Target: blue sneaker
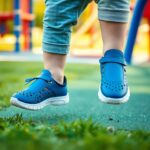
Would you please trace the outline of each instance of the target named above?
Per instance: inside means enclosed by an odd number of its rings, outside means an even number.
[[[12,96],[10,101],[11,103],[12,104],[18,107],[31,110],[37,110],[42,108],[48,105],[61,105],[65,104],[69,102],[69,95],[67,92],[67,81],[65,77],[64,76],[64,81],[63,85],[61,85],[55,81],[52,77],[51,73],[47,70],[43,70],[41,74],[42,75],[36,76],[38,77],[26,79],[26,82],[29,83],[32,81],[34,82],[27,88],[22,91],[16,93]]]
[[[127,102],[128,101],[130,96],[130,92],[127,81],[125,71],[126,73],[125,66],[126,65],[123,54],[121,51],[113,49],[110,50],[105,52],[104,57],[101,58],[99,62],[100,62],[101,74],[101,85],[99,89],[98,95],[99,99],[103,102],[114,104],[118,104]]]

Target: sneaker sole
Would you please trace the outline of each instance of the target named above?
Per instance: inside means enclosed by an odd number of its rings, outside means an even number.
[[[112,104],[119,104],[124,103],[128,101],[130,96],[130,91],[128,87],[128,91],[126,95],[121,98],[113,98],[107,97],[104,95],[103,94],[99,88],[98,96],[101,101],[105,103]]]
[[[68,103],[69,103],[69,94],[65,95],[67,96],[63,96],[57,97],[49,98],[45,100],[44,101],[37,104],[30,104],[19,101],[17,98],[13,97],[11,97],[10,102],[11,104],[17,107],[29,110],[38,110],[43,108],[49,105],[53,105],[57,106],[64,105]]]

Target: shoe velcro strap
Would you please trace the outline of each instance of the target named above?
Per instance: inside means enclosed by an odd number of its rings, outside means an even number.
[[[27,84],[35,80],[40,79],[44,80],[48,82],[52,81],[51,80],[49,77],[40,75],[39,76],[31,78],[26,79],[25,81]]]
[[[49,76],[44,75],[40,75],[35,78],[37,78],[45,80],[48,82],[52,80],[51,79]]]
[[[103,57],[98,61],[101,63],[118,63],[123,65],[126,66],[126,63],[124,59],[120,58],[113,58],[107,57]]]

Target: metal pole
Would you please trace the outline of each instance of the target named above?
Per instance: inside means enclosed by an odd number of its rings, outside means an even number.
[[[16,38],[15,47],[14,51],[17,52],[21,51],[20,50],[20,43],[19,39],[20,41],[21,30],[21,26],[20,11],[20,0],[14,0],[14,34]]]
[[[135,6],[132,19],[131,22],[130,28],[129,31],[126,45],[125,50],[125,58],[127,63],[130,64],[131,64],[131,60],[133,51],[133,49],[135,42],[138,29],[139,23],[140,25],[140,20],[141,20],[144,8],[146,4],[147,0],[137,0],[136,6]]]
[[[34,22],[33,19],[31,22],[30,20],[29,26],[30,30],[29,28],[29,40],[30,38],[29,43],[30,41],[29,46],[29,50],[33,51],[32,50],[33,45],[32,42],[32,30]],[[33,12],[33,0],[30,0],[29,8],[30,6],[29,13],[32,14]]]

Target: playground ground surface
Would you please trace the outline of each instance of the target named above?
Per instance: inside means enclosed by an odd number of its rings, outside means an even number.
[[[53,149],[58,150],[62,149],[66,150],[83,149],[93,149],[97,150],[102,149],[126,149],[135,150],[135,149],[150,150],[150,81],[149,79],[150,73],[150,69],[149,64],[145,64],[127,67],[129,83],[131,91],[131,98],[126,104],[118,105],[110,105],[102,103],[98,100],[97,93],[100,79],[99,70],[99,66],[94,64],[93,65],[79,64],[68,64],[66,68],[66,76],[68,77],[68,81],[70,97],[70,103],[67,105],[59,107],[50,106],[38,111],[30,111],[10,106],[9,99],[14,92],[25,87],[24,82],[24,78],[33,77],[39,74],[39,72],[43,67],[41,62],[0,62],[0,150],[11,149]]]

